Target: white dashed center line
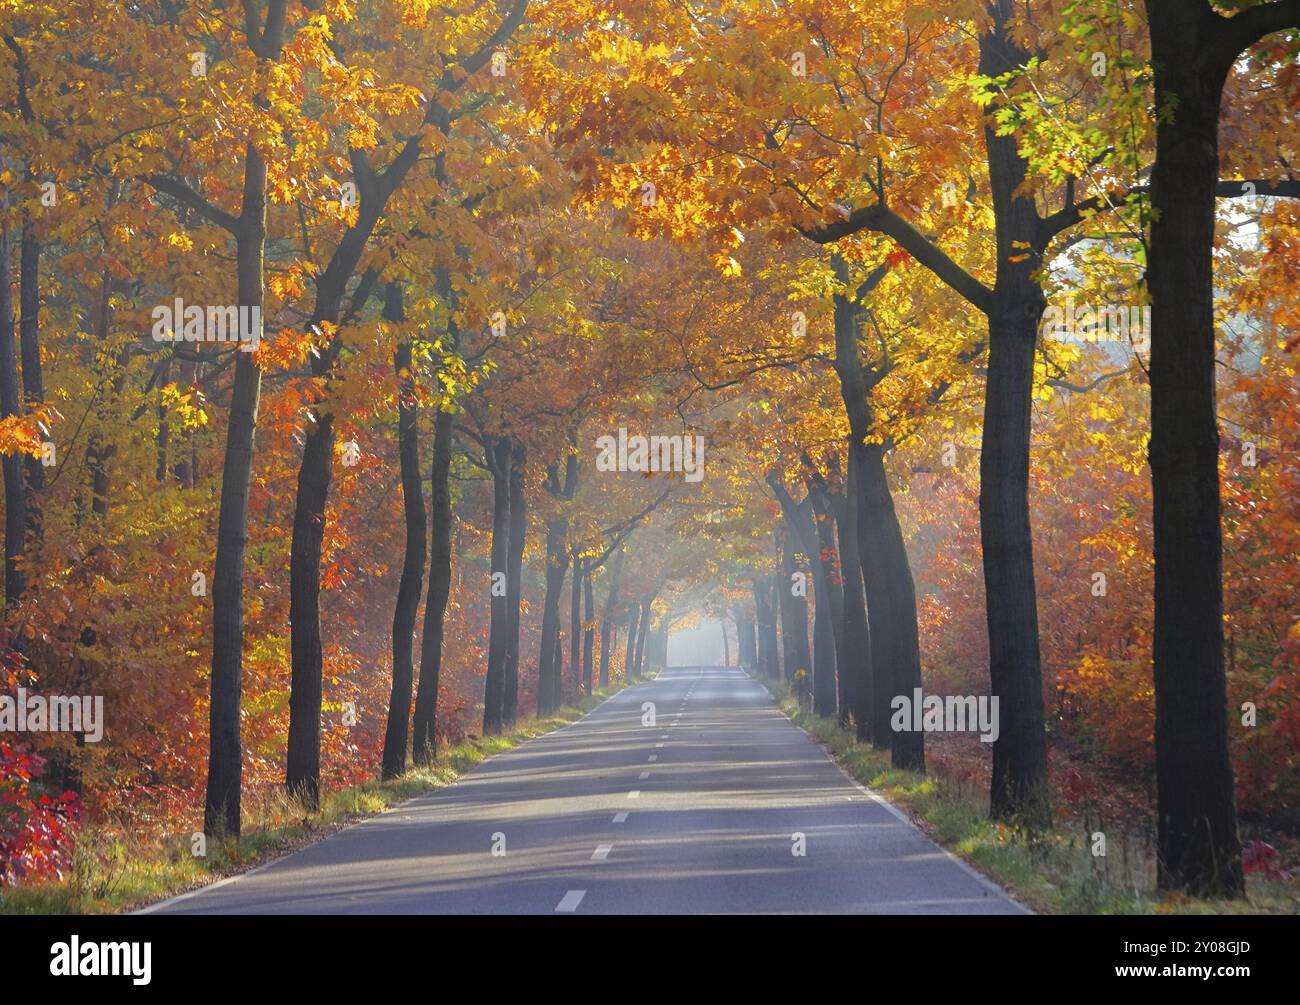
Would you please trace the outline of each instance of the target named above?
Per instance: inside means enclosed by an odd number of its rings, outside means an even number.
[[[575,912],[585,895],[586,890],[568,890],[554,910],[558,913],[570,913]]]
[[[613,845],[607,844],[603,844],[596,847],[591,857],[591,861],[604,861],[608,856],[612,850]]]
[[[641,794],[639,790],[633,790],[628,793],[628,799],[638,799]]]
[[[618,824],[625,823],[629,815],[627,811],[620,811],[613,817],[613,823]]]

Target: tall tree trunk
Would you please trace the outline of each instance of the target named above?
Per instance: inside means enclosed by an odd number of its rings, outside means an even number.
[[[418,419],[411,340],[405,338],[394,352],[398,394],[398,447],[405,522],[405,546],[392,627],[393,679],[386,726],[381,777],[389,780],[405,773],[413,688],[413,635],[423,583],[423,568],[427,557],[426,516],[420,470]],[[401,284],[389,281],[386,288],[384,319],[397,323],[404,321]]]
[[[645,671],[644,656],[647,638],[651,629],[651,621],[652,605],[654,597],[652,593],[642,602],[636,653],[634,657],[635,663],[635,677],[641,677]]]
[[[510,541],[510,489],[512,445],[508,438],[489,438],[486,445],[487,460],[493,477],[494,503],[491,550],[490,603],[491,617],[483,725],[484,736],[501,733],[504,718],[505,664],[508,648],[508,576]]]
[[[518,715],[519,664],[522,582],[522,560],[526,542],[527,516],[523,481],[525,450],[522,444],[515,444],[512,452],[510,486],[510,535],[508,560],[507,615],[505,674],[505,689],[503,703],[503,722],[506,727],[514,726]]]
[[[724,666],[729,667],[731,664],[729,640],[726,623],[725,610],[720,622],[722,633],[723,648]]]
[[[816,616],[819,627],[824,618],[828,625],[830,634],[829,651],[824,640],[821,648],[829,653],[830,672],[823,673],[821,664],[817,665],[814,680],[814,710],[817,715],[830,716],[837,714],[838,682],[837,673],[845,664],[843,644],[843,603],[836,558],[834,519],[825,494],[819,487],[809,483],[808,497],[812,504],[816,534],[814,560],[816,599]]]
[[[573,574],[570,593],[570,672],[575,691],[581,684],[581,648],[582,634],[581,625],[583,620],[582,607],[582,582],[587,573],[584,560],[580,557],[579,548],[575,545],[573,549]]]
[[[609,668],[612,650],[615,638],[611,638],[611,634],[616,637],[617,631],[613,623],[613,616],[617,608],[625,552],[620,548],[614,553],[609,586],[601,622],[601,631],[599,685],[603,688],[609,685]]]
[[[319,807],[320,756],[323,648],[320,620],[320,565],[327,500],[331,481],[335,438],[332,413],[322,410],[306,433],[303,455],[298,476],[290,562],[291,596],[290,608],[292,669],[286,776],[286,787],[312,809]]]
[[[28,411],[44,404],[44,389],[39,340],[39,317],[40,303],[39,270],[41,247],[34,224],[28,212],[24,209],[22,225],[20,255],[20,347],[22,370],[23,397]],[[44,466],[40,457],[27,457],[26,462],[26,485],[28,493],[27,524],[34,541],[40,541],[44,535],[41,505],[35,495],[44,489],[45,481]]]
[[[775,612],[773,608],[772,581],[770,576],[762,575],[755,577],[753,584],[758,632],[758,670],[761,676],[771,679],[778,676],[777,646]]]
[[[1031,405],[1036,339],[1046,300],[1034,277],[1039,262],[1022,251],[1038,240],[1040,220],[1031,194],[1023,191],[1028,167],[1019,154],[1015,136],[999,136],[992,124],[985,124],[985,135],[997,241],[997,273],[989,315],[988,364],[980,471],[980,512],[992,693],[1000,697],[1000,735],[993,745],[991,812],[995,819],[1018,819],[1034,827],[1050,823],[1045,734],[1033,554],[1028,495]],[[997,28],[980,39],[980,73],[996,77],[1024,64],[1028,55],[1008,37],[1012,0],[997,0]]]
[[[890,721],[892,697],[903,695],[910,697],[921,684],[920,662],[915,591],[905,545],[889,487],[881,443],[865,443],[860,446],[855,474],[859,482],[858,515],[859,551],[867,605],[873,676],[872,742],[878,747],[890,746],[893,766],[917,771],[924,769],[924,732],[893,732]]]
[[[428,765],[437,755],[436,733],[439,683],[446,610],[450,591],[452,551],[452,518],[449,477],[455,416],[439,407],[435,415],[433,436],[430,502],[432,531],[431,540],[429,582],[422,633],[420,673],[413,716],[412,754],[415,765]]]
[[[1170,112],[1157,120],[1155,163],[1151,179],[1152,218],[1147,283],[1152,303],[1150,366],[1151,404],[1150,466],[1152,475],[1155,576],[1153,640],[1157,793],[1157,886],[1201,896],[1242,897],[1245,890],[1228,735],[1223,623],[1221,513],[1218,459],[1213,263],[1216,188],[1219,180],[1218,121],[1224,83],[1239,54],[1269,31],[1300,24],[1300,4],[1262,4],[1224,20],[1206,4],[1147,0],[1157,107]]]
[[[811,666],[811,658],[808,629],[807,601],[805,593],[795,594],[795,574],[799,571],[796,559],[795,533],[790,529],[790,519],[787,514],[783,519],[781,534],[781,550],[784,576],[777,582],[777,593],[779,600],[782,625],[782,671],[786,680],[794,682],[799,671],[807,674]]]
[[[591,695],[593,688],[593,652],[595,629],[594,599],[591,572],[587,569],[583,579],[584,602],[586,613],[584,621],[583,638],[582,673],[584,684],[584,689],[587,695]]]
[[[27,525],[27,503],[23,455],[12,453],[3,456],[3,473],[5,488],[5,606],[16,604],[24,594],[26,582],[24,566]],[[8,418],[20,415],[22,411],[17,359],[11,286],[11,264],[10,243],[7,229],[0,222],[0,417]]]
[[[841,688],[840,724],[847,727],[851,713],[854,721],[856,737],[861,741],[869,741],[872,735],[871,700],[873,685],[869,627],[866,614],[858,536],[858,516],[860,508],[860,494],[859,459],[850,439],[848,452],[845,492],[837,501],[837,525],[841,566],[845,662],[840,666]]]
[[[548,715],[558,709],[556,679],[559,672],[555,656],[559,629],[559,613],[560,597],[568,567],[569,554],[565,539],[567,535],[567,519],[555,519],[547,523],[547,553],[538,675],[538,715]]]
[[[631,680],[634,676],[634,664],[636,640],[638,630],[640,614],[640,604],[633,604],[629,609],[629,617],[624,667],[624,680]]]
[[[243,581],[248,535],[249,496],[262,373],[247,351],[237,355],[224,458],[212,596],[213,638],[210,714],[210,743],[204,829],[207,834],[239,835],[241,820],[242,748],[240,721],[244,627]],[[263,272],[266,237],[267,167],[254,144],[246,148],[243,200],[236,237],[239,307],[245,307],[260,320],[263,297]]]

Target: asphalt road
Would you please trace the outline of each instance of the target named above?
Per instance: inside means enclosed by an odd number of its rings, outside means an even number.
[[[765,689],[737,668],[676,668],[616,695],[579,721],[485,761],[456,784],[355,824],[307,848],[248,873],[146,909],[168,913],[347,914],[636,914],[725,913],[1019,914],[1025,909],[933,843],[892,807],[849,780],[816,743],[775,708]],[[654,704],[655,725],[643,724],[646,702]]]

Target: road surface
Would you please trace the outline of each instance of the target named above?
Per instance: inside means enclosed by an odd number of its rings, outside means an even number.
[[[149,913],[384,914],[956,913],[1021,914],[1025,909],[932,842],[890,806],[849,780],[819,746],[775,707],[765,688],[736,668],[674,668],[617,694],[581,720],[485,761],[452,786],[402,804],[264,867],[148,908]],[[654,704],[655,724],[644,724],[646,702]]]

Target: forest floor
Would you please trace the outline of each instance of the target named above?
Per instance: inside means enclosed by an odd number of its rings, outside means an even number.
[[[399,803],[449,785],[489,757],[573,722],[632,682],[618,682],[549,717],[525,720],[509,733],[497,737],[477,738],[443,749],[432,766],[412,769],[398,779],[383,782],[378,778],[323,793],[319,812],[310,812],[279,788],[260,797],[245,796],[243,833],[238,840],[209,840],[205,855],[194,855],[191,834],[144,835],[87,827],[79,833],[72,869],[63,880],[16,887],[0,892],[0,914],[90,914],[127,912],[254,868],[326,838],[341,829]]]
[[[1050,833],[1034,833],[988,819],[989,751],[975,737],[928,735],[926,774],[892,768],[889,753],[858,742],[852,731],[801,706],[787,682],[757,677],[787,715],[818,741],[850,776],[899,807],[927,834],[1039,912],[1069,914],[1300,914],[1300,869],[1285,873],[1272,862],[1272,875],[1248,871],[1245,901],[1206,901],[1155,891],[1154,816],[1148,789],[1114,766],[1100,765],[1058,744],[1051,751],[1054,823]],[[1278,848],[1278,861],[1293,861],[1297,851],[1293,836],[1253,821],[1243,828],[1245,843],[1266,841]],[[1105,834],[1105,856],[1093,855],[1094,834]]]

